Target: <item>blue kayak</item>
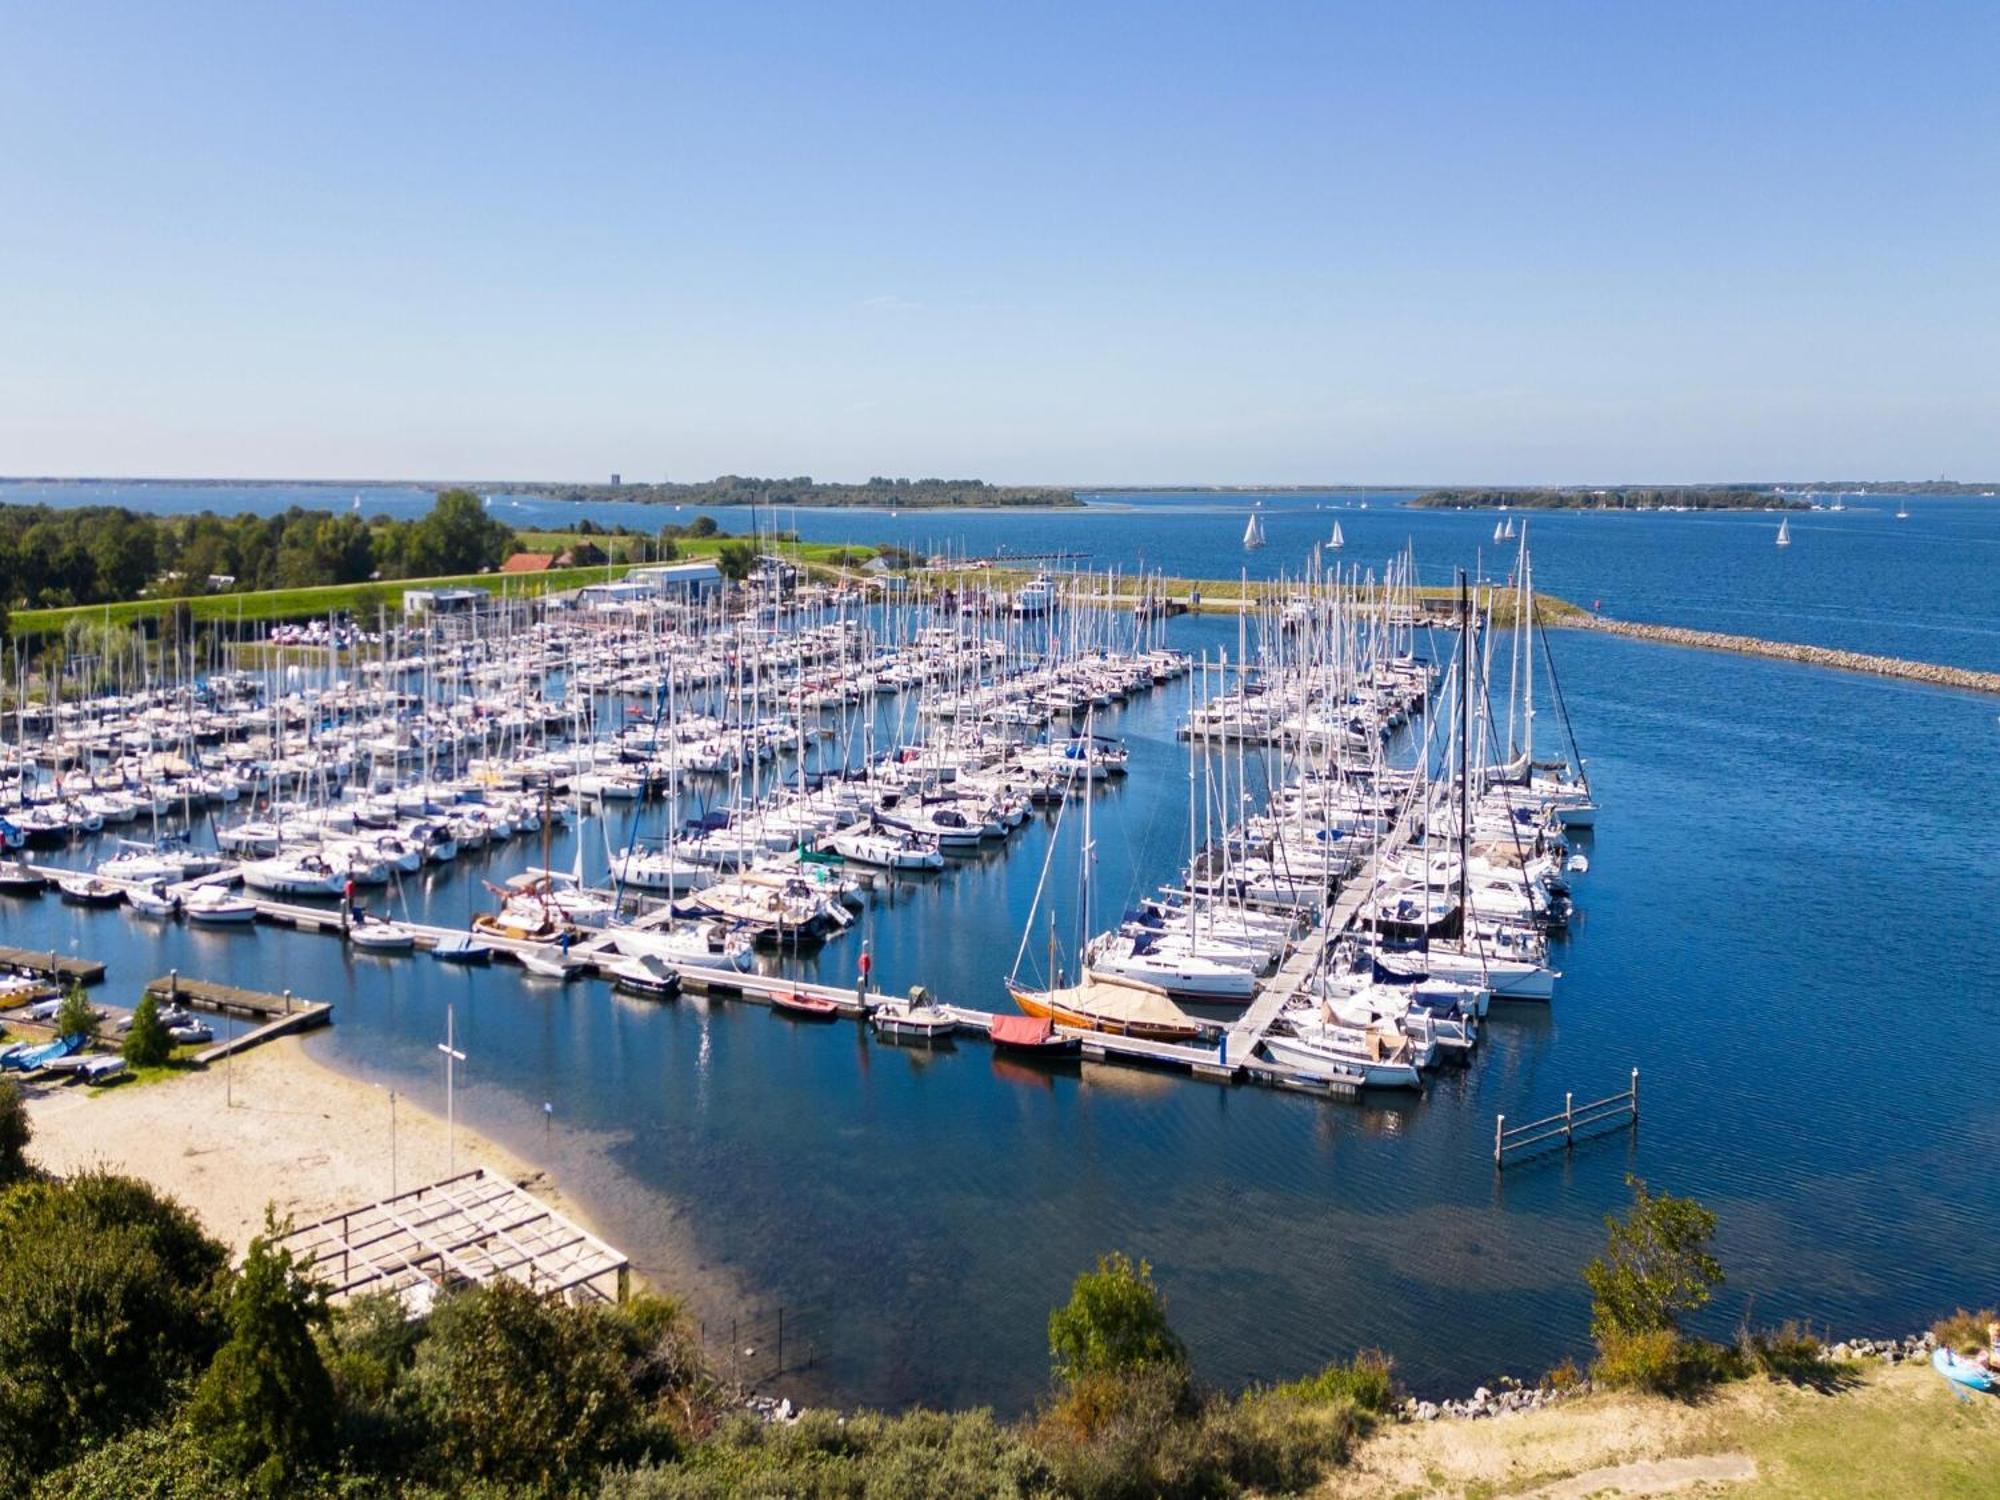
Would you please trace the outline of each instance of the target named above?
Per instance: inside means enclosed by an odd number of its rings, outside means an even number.
[[[1993,1392],[1996,1387],[1995,1376],[1984,1367],[1962,1358],[1947,1349],[1940,1347],[1934,1351],[1932,1361],[1934,1368],[1948,1381],[1980,1392]]]

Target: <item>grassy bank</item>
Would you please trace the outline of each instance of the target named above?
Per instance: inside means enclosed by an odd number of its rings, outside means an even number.
[[[1757,1379],[1731,1384],[1694,1403],[1622,1394],[1599,1394],[1524,1415],[1383,1427],[1359,1444],[1348,1467],[1335,1473],[1316,1492],[1327,1499],[1531,1496],[1572,1499],[1684,1492],[1768,1500],[1778,1497],[1991,1496],[2000,1472],[2000,1402],[1988,1397],[1963,1404],[1926,1364],[1848,1367],[1836,1378],[1809,1386]]]
[[[628,563],[516,575],[489,573],[429,578],[401,579],[323,587],[133,600],[110,604],[15,611],[11,617],[12,632],[18,636],[58,634],[72,621],[130,624],[163,617],[184,607],[192,621],[283,621],[323,617],[331,613],[350,612],[365,623],[379,608],[400,616],[404,590],[423,588],[479,588],[519,599],[619,578],[631,569]]]

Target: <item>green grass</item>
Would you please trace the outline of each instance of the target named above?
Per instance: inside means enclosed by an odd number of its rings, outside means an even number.
[[[405,589],[475,587],[517,598],[570,589],[623,576],[631,565],[614,564],[522,575],[480,574],[391,580],[324,587],[132,600],[116,603],[53,609],[15,610],[10,619],[17,637],[60,633],[72,620],[96,623],[130,623],[162,617],[184,605],[194,621],[250,621],[269,622],[317,618],[339,612],[352,612],[364,625],[379,608],[399,616]]]

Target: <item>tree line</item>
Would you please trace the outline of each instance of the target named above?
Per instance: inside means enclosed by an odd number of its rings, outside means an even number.
[[[1071,507],[1081,503],[1072,489],[1042,486],[998,486],[974,479],[872,477],[864,483],[821,482],[807,476],[768,478],[725,475],[709,481],[611,484],[529,483],[510,486],[509,491],[579,502],[617,501],[705,506],[881,507],[891,509],[1025,507]]]
[[[1429,491],[1410,503],[1417,508],[1624,509],[1681,507],[1695,509],[1809,509],[1807,502],[1778,495],[1763,486],[1706,485],[1674,487],[1451,488]]]
[[[439,493],[429,513],[415,520],[291,508],[275,515],[159,515],[116,507],[0,506],[0,607],[56,607],[128,601],[150,591],[161,597],[358,583],[376,578],[410,578],[475,573],[496,567],[520,546],[514,530],[490,516],[472,492],[456,488]]]

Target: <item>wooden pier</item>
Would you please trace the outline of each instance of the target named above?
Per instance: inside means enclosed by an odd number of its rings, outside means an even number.
[[[288,990],[275,995],[182,976],[174,971],[147,984],[146,991],[165,1005],[183,1004],[192,1009],[253,1021],[251,1028],[214,1044],[196,1054],[195,1061],[205,1065],[280,1036],[306,1031],[331,1023],[331,1003],[298,999]]]
[[[32,950],[15,947],[0,947],[0,966],[60,982],[73,980],[85,986],[97,984],[105,978],[106,966],[100,961],[69,957],[50,950]]]

